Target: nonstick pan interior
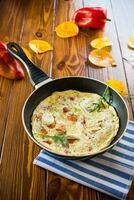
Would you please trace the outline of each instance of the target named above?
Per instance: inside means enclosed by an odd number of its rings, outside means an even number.
[[[27,100],[24,106],[22,116],[23,114],[23,120],[26,130],[31,136],[32,138],[31,123],[31,117],[34,110],[39,103],[44,99],[52,94],[53,92],[58,91],[63,91],[71,89],[80,91],[85,92],[98,93],[96,94],[102,95],[106,87],[107,86],[103,83],[94,79],[79,77],[65,77],[67,78],[56,79],[42,86],[33,92]],[[116,142],[120,138],[124,131],[126,127],[128,120],[128,111],[125,103],[121,96],[114,90],[110,87],[111,94],[113,98],[113,102],[112,104],[115,108],[118,114],[120,121],[120,125],[118,133],[115,137],[110,146]]]

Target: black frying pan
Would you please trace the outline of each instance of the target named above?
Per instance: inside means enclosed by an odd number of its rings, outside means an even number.
[[[113,105],[115,108],[118,114],[120,121],[120,125],[119,130],[117,134],[111,144],[106,148],[95,154],[82,156],[67,156],[59,154],[56,153],[48,149],[42,145],[33,137],[31,127],[31,117],[34,110],[39,103],[44,99],[52,94],[53,92],[58,91],[63,91],[71,89],[80,91],[85,92],[91,92],[96,93],[100,95],[102,95],[106,87],[106,84],[102,82],[95,79],[83,77],[68,77],[60,78],[53,80],[46,75],[48,74],[46,74],[36,66],[29,60],[21,48],[18,44],[11,42],[7,44],[8,51],[16,58],[23,63],[28,73],[30,80],[32,84],[35,89],[34,90],[27,99],[24,105],[22,113],[22,119],[25,130],[30,138],[38,145],[53,155],[68,159],[77,159],[88,158],[103,152],[109,149],[115,145],[121,138],[122,137],[127,125],[128,121],[128,110],[126,104],[123,99],[114,89],[110,88],[110,91],[113,98]]]

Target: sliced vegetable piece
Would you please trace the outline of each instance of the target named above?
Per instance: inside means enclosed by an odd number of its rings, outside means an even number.
[[[71,114],[67,116],[67,118],[68,120],[73,122],[77,121],[77,116],[73,114]]]
[[[46,125],[50,128],[55,128],[56,124],[55,122],[49,125]]]
[[[132,36],[128,38],[128,45],[129,47],[134,49],[134,36]]]
[[[69,111],[69,108],[67,107],[63,107],[63,112],[65,113]]]
[[[80,139],[72,135],[67,135],[68,142],[71,144],[72,144]]]
[[[107,80],[106,83],[107,85],[112,87],[113,88],[119,93],[123,96],[127,95],[126,94],[126,88],[124,84],[125,83],[120,82],[122,81],[112,79],[111,80]]]
[[[29,47],[36,53],[43,53],[47,51],[53,50],[53,47],[47,42],[43,40],[31,40],[29,43]]]
[[[21,66],[18,61],[15,60],[8,51],[6,45],[2,42],[0,42],[0,75],[5,77],[9,79],[20,79],[24,78],[24,72]]]
[[[68,139],[69,143],[72,144],[77,140],[75,139]]]
[[[72,37],[78,35],[79,31],[79,30],[78,26],[73,22],[69,21],[68,22],[64,22],[58,25],[55,29],[56,33],[59,37],[64,38]]]
[[[96,50],[91,51],[88,58],[89,58],[89,61],[93,64],[98,67],[105,67],[114,66],[116,65],[115,61],[110,53],[102,49],[94,49]]]
[[[46,129],[42,128],[41,130],[41,134],[45,135],[49,133],[48,132]]]
[[[77,10],[76,10],[72,18],[73,20],[79,27],[86,28],[100,29],[104,28],[106,21],[112,21],[109,19],[107,19],[107,10],[105,8],[101,7],[83,7],[85,8],[81,8]]]
[[[61,132],[65,132],[66,130],[66,128],[64,124],[62,124],[56,128],[56,131]]]
[[[52,141],[50,140],[44,140],[43,142],[48,144],[51,145],[52,143]]]
[[[71,140],[75,139],[73,140],[79,140],[79,138],[73,135],[67,135],[67,139],[69,140],[73,139]]]
[[[112,41],[108,38],[107,37],[103,37],[101,38],[97,38],[91,41],[91,43],[90,43],[92,47],[97,49],[101,49],[105,47],[112,46],[113,45]]]

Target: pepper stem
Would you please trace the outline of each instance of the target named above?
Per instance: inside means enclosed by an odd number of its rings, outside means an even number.
[[[106,21],[111,21],[111,19],[107,18]]]

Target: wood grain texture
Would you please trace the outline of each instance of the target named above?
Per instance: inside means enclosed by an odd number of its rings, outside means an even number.
[[[5,133],[5,138],[3,151],[2,158],[1,170],[2,192],[2,198],[5,199],[45,199],[45,193],[46,183],[45,179],[46,171],[36,167],[32,165],[33,158],[38,154],[39,148],[30,141],[24,131],[22,126],[21,115],[22,108],[25,101],[28,96],[32,90],[32,88],[27,77],[22,81],[13,83],[11,95],[9,100],[10,104],[10,112],[8,112],[7,125]],[[42,12],[43,6],[43,1],[38,6],[38,1],[23,1],[21,8],[17,11],[15,20],[20,18],[17,18],[17,12],[25,18],[18,23],[22,22],[21,27],[24,29],[21,32],[21,38],[19,39],[16,38],[13,40],[18,42],[24,46],[27,44],[29,40],[30,40],[36,37],[34,35],[40,27],[44,27],[44,14],[48,15],[48,10],[47,12],[44,8],[44,12]],[[20,5],[20,1],[13,2],[13,4],[11,4],[11,8],[12,12]],[[40,59],[36,60],[34,59],[37,65],[41,63]],[[21,30],[18,25],[18,35]],[[46,66],[50,66],[47,60],[46,62]],[[17,25],[17,21],[13,23]],[[43,182],[40,186],[39,182]],[[16,30],[16,27],[13,28]]]
[[[96,200],[97,198],[97,192],[94,190],[87,187],[83,186],[79,184],[77,184],[70,180],[64,178],[60,178],[62,177],[51,172],[51,175],[49,175],[48,191],[47,195],[48,193],[47,199],[50,200],[61,200],[61,198],[62,196],[62,199],[69,200],[81,199],[86,200],[92,200],[92,199]],[[57,189],[58,187],[58,191]]]
[[[85,76],[88,74],[85,65],[85,59],[86,61],[85,54],[85,47],[86,45],[85,40],[81,34],[81,31],[78,36],[66,39],[59,38],[55,32],[54,39],[54,49],[55,49],[52,62],[53,64],[53,77],[70,76],[70,75],[79,76]],[[79,9],[80,5],[82,6],[82,1],[78,1],[78,3],[74,1],[68,1],[58,0],[56,6],[56,14],[57,12],[55,19],[55,27],[62,22],[72,20],[72,15],[75,9]]]
[[[2,12],[0,12],[0,25],[2,32],[1,30],[0,36],[0,40],[7,42],[7,41],[11,40],[15,40],[15,39],[20,37],[18,32],[13,33],[16,28],[17,26],[21,31],[21,26],[20,21],[21,20],[23,20],[23,16],[20,16],[19,14],[20,20],[17,20],[16,21],[16,16],[20,8],[20,4],[19,3],[16,7],[16,11],[12,12],[13,4],[8,7],[5,5],[4,1],[0,1],[0,6],[3,11],[4,9],[7,14],[4,17],[4,21],[3,18],[4,13]],[[4,140],[6,125],[8,113],[4,111],[7,109],[9,109],[9,105],[10,101],[9,101],[12,88],[13,84],[13,81],[0,77],[0,120],[0,126],[1,130],[0,139],[0,153],[1,155],[2,147]],[[5,21],[7,22],[7,26],[5,26]],[[11,27],[9,30],[9,23]],[[15,1],[14,2],[15,4]]]
[[[133,76],[133,67],[123,61],[122,56],[129,54],[126,43],[128,36],[133,35],[133,25],[132,21],[134,4],[132,0],[126,0],[122,1],[114,0],[102,0],[98,1],[90,0],[65,0],[32,0],[28,1],[24,0],[1,0],[0,5],[2,12],[0,12],[0,39],[6,42],[11,41],[15,41],[29,50],[33,56],[32,60],[49,75],[54,78],[73,75],[78,76],[87,76],[96,78],[104,81],[108,79],[118,79],[124,82],[132,94],[134,93]],[[0,126],[1,130],[0,139],[1,156],[0,171],[0,200],[32,200],[62,200],[115,200],[113,198],[81,185],[60,176],[56,174],[37,167],[32,164],[33,159],[38,155],[40,149],[29,139],[24,130],[21,120],[21,113],[24,102],[32,90],[27,74],[25,80],[19,81],[11,81],[0,77]],[[105,26],[105,30],[101,31],[85,30],[80,29],[80,34],[76,37],[65,39],[59,38],[54,31],[55,27],[60,23],[64,21],[71,20],[72,14],[75,10],[84,6],[91,6],[89,5],[105,6],[108,10],[108,16],[113,20]],[[113,68],[96,69],[91,66],[87,59],[88,55],[91,50],[90,41],[95,38],[104,35],[108,37],[113,41],[113,47],[111,52],[117,63],[117,67]],[[49,42],[54,48],[54,50],[40,55],[36,55],[28,48],[28,42],[33,39],[43,39]],[[134,200],[134,183],[130,190],[127,200]],[[133,102],[129,105],[130,117],[133,120]],[[124,20],[122,20],[122,14],[127,22],[124,27]]]
[[[97,4],[98,6],[102,6],[106,8],[107,8],[108,17],[111,19],[111,22],[107,22],[104,31],[93,30],[89,30],[88,34],[87,35],[87,43],[90,43],[91,40],[95,38],[105,36],[109,38],[110,38],[113,43],[113,46],[111,50],[111,54],[112,54],[116,62],[117,66],[115,67],[110,67],[102,69],[103,68],[98,69],[91,67],[89,67],[89,75],[92,77],[94,77],[103,81],[105,81],[109,79],[116,79],[122,81],[128,88],[128,76],[126,76],[126,70],[127,66],[125,66],[125,64],[122,58],[122,53],[120,50],[120,43],[118,34],[116,26],[115,17],[113,16],[113,12],[112,7],[110,1],[104,0],[100,0]],[[125,100],[128,106],[130,115],[130,119],[133,120],[133,116],[132,105],[128,101],[126,97]],[[96,2],[93,0],[87,1],[89,0],[84,0],[84,6],[96,6]],[[88,48],[87,53],[87,57],[88,55],[90,50]],[[118,6],[119,6],[119,0],[118,2]],[[116,2],[114,5],[116,5],[117,6]],[[118,26],[119,28],[119,23]]]
[[[118,39],[120,46],[120,50],[122,57],[129,58],[127,59],[134,60],[134,50],[130,49],[127,44],[128,40],[129,37],[134,35],[134,25],[132,20],[134,17],[134,11],[133,13],[134,7],[134,1],[130,0],[126,0],[122,2],[122,1],[120,2],[116,0],[111,0],[111,4],[115,22]],[[133,77],[134,69],[134,63],[132,63],[132,65],[123,60],[125,74],[127,82],[128,87],[131,95],[134,95],[134,75]],[[132,98],[132,103],[131,107],[133,115],[134,117],[134,98]],[[131,115],[130,117],[132,119],[133,119]]]

